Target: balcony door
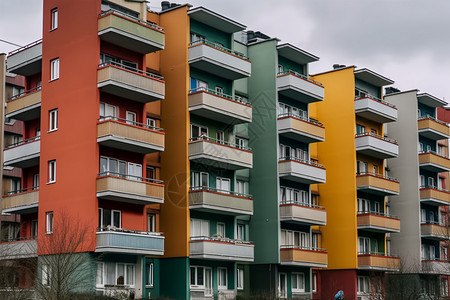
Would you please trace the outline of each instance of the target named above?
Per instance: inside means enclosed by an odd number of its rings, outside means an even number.
[[[230,179],[226,178],[222,178],[218,177],[216,179],[216,189],[220,191],[221,192],[225,193],[229,193],[230,191],[231,186],[230,185]]]
[[[370,252],[370,238],[363,237],[359,237],[358,240],[358,253],[361,254],[369,254]]]

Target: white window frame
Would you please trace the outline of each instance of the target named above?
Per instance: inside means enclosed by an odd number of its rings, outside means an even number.
[[[53,233],[54,225],[54,216],[53,211],[48,211],[50,212],[46,212],[46,234],[51,234]]]
[[[210,237],[210,224],[208,220],[196,219],[191,218],[190,221],[190,226],[191,228],[190,233],[191,237],[206,236]],[[194,236],[195,227],[196,228],[196,227],[200,226],[199,229],[200,229],[199,236],[196,232]]]
[[[219,235],[223,238],[226,237],[226,224],[222,222],[217,222],[216,231],[217,235]]]
[[[278,278],[278,294],[280,298],[287,298],[287,273],[281,272],[280,271]],[[282,290],[282,286],[281,282],[283,281],[284,285],[284,290]],[[284,280],[282,280],[282,277],[284,277]]]
[[[17,193],[21,191],[21,179],[19,178],[12,178],[10,182],[10,188],[11,192],[17,192]]]
[[[317,273],[312,273],[312,286],[311,288],[313,293],[317,293],[318,279]]]
[[[305,277],[304,273],[293,272],[291,275],[292,292],[305,292]],[[294,286],[294,282],[297,287],[295,289]]]
[[[51,10],[51,27],[50,31],[54,30],[58,28],[58,8],[55,8]]]
[[[58,79],[60,74],[60,63],[59,58],[56,58],[50,61],[50,65],[51,69],[50,72],[51,78],[50,76],[50,81]]]
[[[103,287],[105,282],[105,266],[103,262],[98,262],[97,265],[97,269],[96,286],[99,287]]]
[[[209,187],[209,173],[205,172],[197,172],[193,171],[192,173],[191,171],[191,180],[190,178],[191,189],[195,189],[195,190]]]
[[[204,137],[208,137],[208,127],[202,126],[195,124],[191,124],[190,127],[190,137],[194,139],[197,138]],[[199,136],[193,136],[193,128],[196,127],[198,128]]]
[[[357,294],[360,295],[366,295],[370,293],[370,284],[369,277],[367,276],[357,276]]]
[[[42,278],[41,276],[42,281],[42,285],[45,286],[49,287],[51,284],[51,266],[47,264],[43,264],[42,267],[41,272],[42,270]]]
[[[147,216],[148,226],[147,231],[150,232],[156,232],[156,214],[150,213],[148,213]]]
[[[221,144],[225,143],[225,135],[224,131],[216,131],[216,141],[219,143],[223,143]]]
[[[194,272],[194,284],[192,284],[191,279],[192,278],[191,274],[189,274],[190,282],[190,288],[194,290],[204,290],[205,292],[205,296],[209,296],[212,295],[213,290],[212,283],[212,268],[208,267],[200,266],[190,266],[190,272]],[[198,284],[198,273],[200,268],[202,269],[203,273],[203,284]],[[208,281],[211,285],[210,287],[206,286]],[[209,281],[207,278],[208,274],[209,276]]]
[[[52,183],[56,182],[56,160],[52,160],[48,161],[48,183]]]
[[[148,289],[148,287],[153,287],[154,283],[154,263],[149,263],[147,264],[146,265],[146,280],[145,285]],[[147,271],[147,267],[148,265],[148,269]]]
[[[239,222],[236,226],[236,239],[239,240],[245,241],[246,234],[246,225],[244,224],[239,224]]]
[[[149,128],[152,129],[156,128],[156,120],[152,118],[148,117],[146,119],[146,123]]]
[[[116,263],[116,271],[115,278],[116,284],[114,285],[121,286],[123,285],[121,284],[117,284],[119,266],[122,266],[123,264],[124,276],[124,281],[123,286],[135,287],[135,276],[136,268],[134,264],[120,263]],[[132,267],[133,271],[131,275],[131,277],[128,271],[128,267]],[[131,280],[133,282],[130,284]]]
[[[54,109],[49,111],[49,130],[48,132],[56,131],[58,128],[58,109]]]
[[[218,289],[220,290],[227,289],[228,285],[228,278],[227,268],[222,267],[218,267],[217,270],[217,277]],[[225,282],[222,282],[221,273],[221,272],[225,272]]]
[[[31,221],[31,236],[35,238],[37,238],[38,232],[38,219],[36,219]]]
[[[118,213],[119,218],[118,223],[119,223],[119,227],[117,228],[123,228],[121,227],[122,223],[122,219],[121,210],[107,209],[111,211],[111,217],[110,215],[111,223],[112,224],[108,224],[104,226],[114,226],[113,224],[115,223],[115,213]],[[99,222],[100,227],[104,227],[103,223],[104,211],[105,209],[103,208],[99,208]]]
[[[358,237],[358,253],[361,254],[366,254],[370,253],[371,246],[370,239],[371,238],[365,237]]]
[[[428,187],[430,188],[434,188],[435,186],[435,179],[432,177],[428,177]]]
[[[126,123],[132,125],[136,125],[137,119],[137,114],[135,112],[129,111],[127,109],[126,114]]]
[[[237,268],[237,289],[239,290],[243,290],[244,288],[244,269],[240,268]]]
[[[119,111],[118,107],[114,105],[109,104],[104,102],[100,102],[99,109],[99,117],[102,119],[116,119]]]
[[[216,85],[215,91],[217,95],[222,96],[224,94],[224,90],[223,87],[217,86]]]
[[[35,174],[33,176],[33,189],[36,190],[39,188],[39,173]]]
[[[231,190],[231,179],[228,178],[216,177],[216,189],[221,193],[229,194]],[[228,183],[228,189],[226,189],[225,183]]]

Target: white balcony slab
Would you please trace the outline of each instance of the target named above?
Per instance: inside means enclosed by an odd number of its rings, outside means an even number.
[[[20,75],[27,76],[33,75],[41,72],[42,68],[42,41],[40,40],[18,49],[10,53],[7,59],[7,71],[13,73]]]
[[[309,163],[292,160],[280,160],[279,163],[279,176],[285,179],[297,182],[308,184],[325,183],[326,181],[326,172],[325,168],[320,166]]]
[[[35,139],[37,140],[27,142],[14,147],[9,148],[5,149],[4,154],[4,165],[9,166],[21,168],[25,168],[38,165],[39,164],[40,150],[40,139]]]
[[[97,234],[97,244],[95,252],[101,252],[124,253],[130,254],[153,255],[164,255],[164,237],[160,235],[152,234],[133,233],[128,231],[121,232],[119,231],[99,231]]]
[[[363,98],[355,99],[354,103],[355,113],[359,116],[373,121],[379,123],[384,123],[393,122],[397,120],[398,116],[398,111],[396,107],[386,102],[371,98],[367,97]]]
[[[280,94],[285,96],[296,100],[303,103],[310,103],[314,102],[323,101],[324,97],[324,87],[319,84],[312,81],[295,75],[291,73],[287,73],[282,75],[277,76],[276,83],[277,90]]]
[[[384,138],[379,136],[372,135],[368,133],[363,135],[357,135],[355,138],[355,146],[358,153],[381,159],[393,158],[398,157],[399,151],[399,147],[397,143],[393,141]]]

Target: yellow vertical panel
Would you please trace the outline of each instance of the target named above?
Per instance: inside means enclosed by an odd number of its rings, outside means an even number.
[[[317,147],[312,147],[312,156],[318,156],[320,163],[326,165],[327,175],[327,180],[325,184],[318,185],[320,196],[320,205],[325,207],[327,212],[327,225],[321,227],[323,247],[328,250],[328,269],[357,269],[357,226],[356,213],[357,209],[356,196],[356,176],[355,126],[354,97],[354,67],[347,68],[317,75],[311,78],[323,83],[325,87],[325,97],[323,102],[310,104],[310,115],[325,124],[325,142],[317,143]]]

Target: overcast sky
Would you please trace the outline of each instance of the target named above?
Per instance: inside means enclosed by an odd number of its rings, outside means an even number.
[[[425,1],[421,0],[287,0],[272,1],[268,0],[190,0],[191,5],[206,7],[247,26],[248,30],[260,31],[272,37],[276,37],[320,57],[320,61],[311,64],[310,72],[314,74],[331,69],[333,64],[355,65],[359,68],[368,68],[395,81],[394,86],[402,90],[418,89],[450,102],[450,0]],[[22,46],[42,37],[42,0],[0,0],[0,38]],[[0,53],[11,51],[17,47],[0,42]],[[151,10],[160,11],[160,1],[150,1]]]

